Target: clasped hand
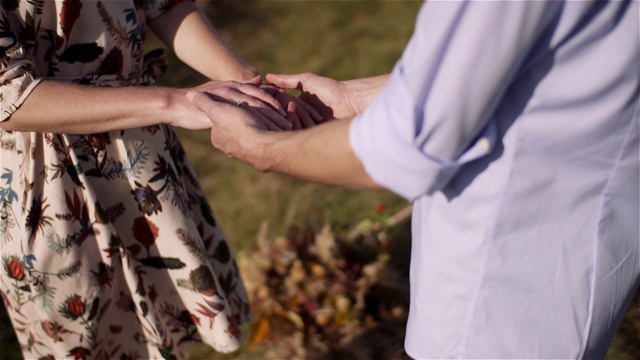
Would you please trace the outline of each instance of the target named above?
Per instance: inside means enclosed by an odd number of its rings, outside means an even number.
[[[194,89],[187,94],[188,101],[212,122],[211,139],[212,145],[229,155],[249,163],[258,169],[269,168],[260,157],[270,142],[278,140],[270,137],[271,130],[286,129],[282,127],[276,127],[276,119],[267,117],[271,112],[258,114],[258,109],[251,106],[236,106],[236,101],[246,101],[229,95],[225,97],[215,96],[209,92],[198,89]],[[273,100],[264,98],[267,93],[287,112],[285,118],[293,126],[289,128],[296,129],[311,127],[320,121],[335,118],[347,118],[355,115],[343,82],[309,73],[294,75],[267,75],[267,79],[274,85],[258,85],[258,77],[253,84],[258,87],[250,90],[255,98],[262,99],[264,103],[273,105]],[[282,89],[296,89],[302,92],[297,99]],[[256,90],[260,90],[259,97]],[[272,110],[281,108],[273,107]]]
[[[312,127],[324,120],[318,111],[303,100],[290,94],[284,90],[270,84],[263,84],[259,75],[255,78],[243,83],[232,81],[212,81],[189,90],[206,95],[210,100],[235,106],[251,114],[256,121],[269,131],[279,131]],[[200,113],[198,117],[191,120],[190,124],[175,124],[179,126],[195,129],[212,127],[209,118]],[[199,124],[204,120],[204,125]]]

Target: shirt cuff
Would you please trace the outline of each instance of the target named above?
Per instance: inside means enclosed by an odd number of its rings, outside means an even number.
[[[412,127],[417,112],[411,96],[403,83],[397,66],[387,84],[378,98],[361,114],[354,119],[350,126],[349,136],[351,145],[356,155],[360,160],[369,176],[377,183],[391,191],[411,201],[429,190],[429,184],[437,180],[435,175],[443,165],[424,156],[412,143],[414,136],[403,122],[411,122]]]
[[[354,152],[361,162],[369,176],[380,185],[410,201],[412,201],[425,194],[431,194],[443,188],[457,172],[460,165],[486,155],[495,146],[496,129],[492,121],[484,130],[475,143],[451,161],[443,159],[423,151],[423,146],[415,142],[420,130],[423,126],[423,112],[421,107],[416,107],[412,95],[404,83],[400,65],[396,66],[387,84],[378,98],[361,114],[352,121],[349,131],[350,143]]]

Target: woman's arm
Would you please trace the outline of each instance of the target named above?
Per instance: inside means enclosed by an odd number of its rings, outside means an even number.
[[[181,99],[177,91],[165,88],[128,87],[120,88],[101,88],[54,81],[44,80],[31,92],[25,101],[11,117],[0,124],[1,129],[12,131],[27,131],[69,133],[89,133],[148,126],[159,123],[168,122],[178,117],[191,116],[195,122],[205,123],[198,114],[189,114],[190,110]]]
[[[181,89],[157,87],[119,87],[115,88],[93,87],[48,80],[44,80],[32,91],[21,106],[6,120],[0,123],[0,128],[10,131],[26,131],[68,133],[93,133],[140,127],[163,123],[194,130],[211,128],[212,124],[206,116],[188,104],[184,96],[189,89]],[[274,130],[291,127],[289,123],[279,114],[264,105],[277,106],[277,101],[265,92],[252,85],[233,82],[212,81],[193,89],[208,93],[210,97],[229,103],[242,102],[244,107],[260,118],[267,128]]]
[[[169,46],[182,61],[208,78],[216,80],[233,80],[241,82],[245,82],[259,74],[258,70],[246,63],[220,36],[197,6],[192,1],[185,1],[175,6],[167,12],[155,18],[149,22],[149,26],[160,38],[165,44]],[[311,127],[324,119],[315,109],[304,101],[294,97],[285,92],[262,86],[266,90],[280,102],[281,106],[286,112],[286,117],[293,125],[294,129]]]
[[[194,3],[190,1],[184,1],[149,22],[149,26],[160,39],[175,52],[178,58],[189,66],[210,79],[217,80],[233,80],[241,82],[250,80],[260,73],[249,65],[231,48],[225,42]]]
[[[92,133],[147,126],[162,123],[166,123],[190,129],[203,129],[211,127],[211,122],[201,113],[189,106],[185,100],[186,89],[141,87],[107,88],[98,88],[48,80],[44,80],[33,90],[7,120],[0,122],[0,128],[11,131],[24,131],[74,133]],[[293,125],[284,118],[286,114],[281,105],[272,95],[257,87],[261,80],[255,76],[256,71],[241,60],[222,40],[213,30],[192,2],[186,1],[177,5],[151,21],[164,41],[168,41],[181,57],[193,60],[190,65],[213,79],[234,79],[248,82],[244,84],[232,81],[212,81],[194,89],[208,93],[213,98],[230,103],[238,103],[258,117],[269,130],[289,129]],[[1,74],[13,71],[12,66],[21,68],[22,59],[16,57],[6,68],[3,63]]]

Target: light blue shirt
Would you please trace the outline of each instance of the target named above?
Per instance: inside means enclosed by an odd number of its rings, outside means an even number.
[[[449,2],[427,1],[418,16],[414,33],[380,97],[350,125],[350,143],[370,176],[381,185],[414,202],[411,272],[411,300],[405,347],[409,355],[418,358],[603,358],[640,281],[639,141],[640,25],[638,1],[535,1]]]

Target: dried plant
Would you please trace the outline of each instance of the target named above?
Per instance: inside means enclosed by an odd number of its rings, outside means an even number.
[[[248,347],[266,349],[265,357],[273,359],[408,359],[403,350],[404,329],[408,308],[408,279],[390,261],[388,228],[390,223],[395,224],[400,220],[397,214],[385,222],[360,224],[355,231],[343,237],[336,236],[327,224],[317,231],[311,228],[293,227],[286,237],[269,237],[267,224],[263,224],[257,237],[257,248],[252,252],[239,254],[238,263],[250,295],[256,320]],[[406,218],[407,211],[399,215]]]

